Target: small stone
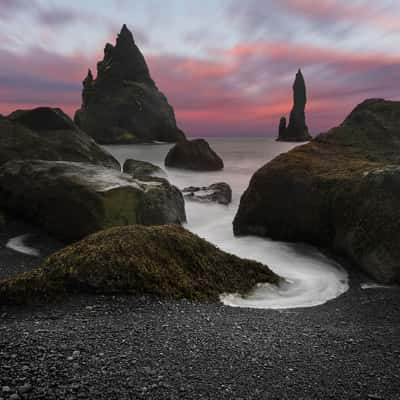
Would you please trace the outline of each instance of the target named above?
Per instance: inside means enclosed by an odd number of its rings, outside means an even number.
[[[79,358],[80,354],[80,351],[76,350],[75,350],[72,355],[72,356],[74,359]]]
[[[21,397],[17,394],[16,393],[12,394],[9,398],[11,400],[19,400],[20,398]]]
[[[5,393],[7,393],[11,392],[11,388],[8,386],[3,386],[2,388],[2,392]]]
[[[19,387],[18,390],[19,393],[24,394],[30,392],[32,389],[32,385],[28,383],[25,383],[25,384]]]

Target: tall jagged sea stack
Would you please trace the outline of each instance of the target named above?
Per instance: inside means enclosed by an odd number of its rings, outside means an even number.
[[[83,82],[82,105],[75,115],[76,124],[94,138],[99,144],[124,144],[156,141],[175,142],[185,139],[185,135],[177,126],[173,109],[163,93],[159,91],[150,74],[149,69],[141,52],[135,43],[133,35],[124,24],[114,46],[107,43],[104,50],[104,59],[97,64],[97,76],[95,80],[90,69]]]
[[[311,139],[306,123],[305,112],[305,107],[307,102],[306,87],[303,75],[300,68],[297,73],[293,87],[293,99],[294,103],[290,115],[288,126],[286,128],[286,121],[285,117],[282,117],[279,124],[279,132],[278,141],[307,141]]]

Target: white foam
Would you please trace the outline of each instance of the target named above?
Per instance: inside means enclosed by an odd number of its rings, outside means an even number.
[[[372,282],[368,282],[366,283],[361,283],[360,287],[365,290],[372,289],[392,289],[399,288],[399,286],[395,285],[385,285]]]
[[[18,252],[33,256],[39,256],[40,254],[39,250],[25,244],[24,241],[30,237],[30,235],[29,234],[25,234],[9,239],[7,243],[6,242],[6,247]]]

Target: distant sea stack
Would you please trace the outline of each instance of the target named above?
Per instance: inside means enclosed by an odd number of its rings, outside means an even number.
[[[124,24],[114,46],[107,43],[104,50],[104,59],[97,64],[97,76],[95,80],[90,69],[83,82],[82,105],[75,115],[76,124],[94,138],[99,144],[126,144],[156,141],[175,142],[185,139],[185,135],[177,126],[173,109],[162,92],[160,92],[152,79],[146,62],[140,50],[136,45],[132,34]]]
[[[308,141],[312,139],[308,131],[308,128],[306,124],[305,111],[305,107],[307,102],[306,89],[304,78],[300,69],[297,72],[293,88],[293,94],[294,104],[291,112],[288,126],[286,126],[286,118],[282,117],[279,124],[279,135],[277,139],[279,141],[299,142]]]

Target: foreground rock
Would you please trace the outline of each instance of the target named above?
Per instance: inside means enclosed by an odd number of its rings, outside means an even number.
[[[256,172],[241,200],[239,209],[234,221],[234,234],[255,234],[279,240],[308,242],[345,256],[377,280],[384,283],[400,282],[400,158],[400,102],[371,99],[357,106],[341,125],[319,136],[309,143],[279,156]]]
[[[31,110],[18,110],[6,118],[0,118],[0,165],[10,160],[23,159],[36,159],[64,161],[86,162],[120,170],[120,166],[117,160],[95,143],[93,139],[77,127],[70,118],[59,109],[55,108],[41,107]]]
[[[155,180],[139,181],[112,169],[82,163],[41,161],[9,161],[0,170],[0,206],[12,213],[17,214],[40,225],[56,238],[66,241],[74,241],[96,231],[119,225],[181,223],[186,220],[183,197],[176,188],[171,187],[167,182]]]
[[[293,87],[293,107],[290,114],[289,124],[286,127],[286,117],[281,117],[279,125],[279,132],[278,141],[301,142],[311,140],[306,123],[305,112],[305,107],[307,102],[306,89],[304,78],[300,69],[297,73]]]
[[[227,205],[231,203],[232,199],[232,191],[230,186],[227,183],[221,182],[210,185],[211,186],[206,187],[188,187],[183,189],[182,192],[187,199],[202,202],[215,202],[220,204]]]
[[[166,298],[182,298],[217,301],[220,294],[227,292],[246,292],[259,282],[279,283],[279,278],[267,267],[254,261],[247,260],[225,253],[206,241],[178,226],[170,225],[154,227],[136,226],[118,227],[92,235],[50,256],[39,269],[0,282],[0,304],[43,301],[59,297],[72,293],[93,293],[114,294],[118,293],[138,295],[154,295]]]
[[[222,160],[218,154],[212,149],[206,140],[202,139],[181,141],[171,148],[166,157],[165,164],[167,167],[171,167],[202,171],[210,171],[223,169],[224,165]]]
[[[131,32],[124,25],[117,39],[115,47],[107,42],[105,47],[103,60],[97,64],[97,76],[95,80],[90,70],[83,83],[82,104],[81,109],[76,112],[75,121],[82,129],[93,137],[100,144],[123,144],[155,141],[176,142],[185,138],[184,133],[177,127],[174,112],[163,93],[159,91],[151,77],[145,59],[135,43]]]
[[[166,176],[165,172],[159,167],[149,162],[138,160],[131,159],[127,159],[124,163],[123,168],[123,172],[135,178],[139,179],[144,177],[155,176],[162,177]]]

